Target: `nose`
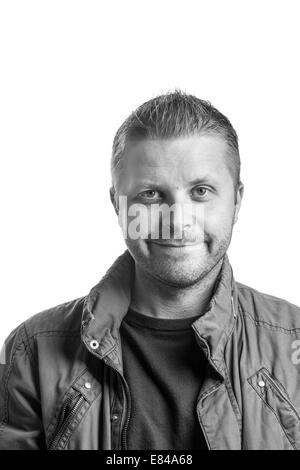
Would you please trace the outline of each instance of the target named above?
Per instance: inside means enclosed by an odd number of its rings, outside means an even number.
[[[162,225],[165,229],[169,228],[171,238],[191,240],[197,238],[201,238],[200,232],[199,219],[202,219],[201,214],[199,218],[199,209],[204,206],[199,205],[197,213],[195,204],[191,200],[189,196],[185,191],[175,188],[168,196],[166,202],[170,209],[170,216],[162,219]]]
[[[176,202],[174,205],[174,210],[171,211],[170,216],[170,234],[171,238],[177,238],[181,239],[190,237],[194,231],[195,221],[194,217],[192,213],[192,208],[191,203],[185,202],[180,203]]]
[[[183,189],[178,186],[177,186],[170,190],[166,193],[166,200],[165,202],[170,205],[177,204],[179,204],[178,205],[187,203],[189,201],[189,197],[185,189]]]

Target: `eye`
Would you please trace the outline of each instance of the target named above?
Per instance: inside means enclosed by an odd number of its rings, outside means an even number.
[[[192,192],[194,196],[198,198],[203,199],[207,196],[208,190],[208,188],[201,186],[194,188]]]
[[[150,189],[145,191],[144,190],[141,194],[140,192],[140,197],[147,200],[152,200],[158,198],[156,197],[160,197],[160,193],[156,190],[152,190]]]

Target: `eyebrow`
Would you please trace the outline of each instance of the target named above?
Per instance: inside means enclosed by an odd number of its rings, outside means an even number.
[[[216,180],[210,175],[205,175],[200,178],[197,178],[187,183],[187,186],[194,186],[199,184],[208,183],[216,184]],[[152,181],[148,180],[142,180],[136,184],[135,188],[138,188],[142,186],[148,186],[154,189],[161,189],[162,185],[160,185]]]
[[[148,180],[146,181],[137,182],[137,184],[133,187],[137,188],[142,187],[150,187],[154,189],[160,189],[161,187],[162,186],[158,184]]]
[[[190,183],[189,181],[189,185],[193,186],[198,184],[205,183],[216,183],[216,182],[215,178],[211,175],[204,175],[203,177],[194,179]]]

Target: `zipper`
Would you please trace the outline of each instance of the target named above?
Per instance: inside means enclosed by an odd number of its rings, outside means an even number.
[[[279,394],[290,406],[296,415],[299,421],[300,421],[300,417],[298,411],[290,400],[282,391],[274,379],[264,370],[263,369],[262,373],[267,379],[272,384]]]
[[[209,450],[211,450],[211,448],[206,434],[203,427],[201,419],[199,417],[199,413],[198,415],[198,422],[199,420],[200,427],[204,436],[208,449]],[[202,399],[207,397],[209,396],[217,390],[217,388],[219,388],[220,384],[219,386],[215,388],[205,395],[205,397],[202,397]]]
[[[124,386],[125,392],[125,397],[127,394],[127,403],[128,401],[127,410],[127,414],[124,426],[121,434],[121,446],[125,449],[127,448],[126,441],[126,432],[129,424],[131,412],[131,399],[130,395],[129,388],[125,379],[119,371],[114,365],[112,361],[106,357],[103,358],[104,363],[111,367],[112,369],[116,371],[119,376],[120,376]],[[88,348],[89,352],[99,359],[100,359],[98,354]]]
[[[53,450],[57,445],[65,432],[68,426],[83,404],[85,400],[84,396],[82,394],[80,397],[66,418],[67,419],[64,419],[64,415],[66,410],[68,406],[76,396],[79,396],[80,394],[77,395],[72,397],[70,396],[66,402],[62,410],[61,414],[61,418],[57,427],[58,431],[55,434],[49,446],[49,450]]]
[[[128,402],[127,411],[127,415],[125,423],[123,428],[122,435],[122,446],[123,450],[127,450],[127,443],[126,434],[130,420],[131,414],[131,400],[129,388],[124,378],[124,384],[126,391],[125,393],[127,393],[127,404]]]
[[[209,348],[208,344],[202,337],[200,338],[196,329],[192,323],[192,327],[195,333],[197,338],[201,340],[207,353],[207,358],[208,362],[212,368],[216,371],[218,375],[222,375],[211,360],[211,357]],[[198,420],[208,448],[209,450],[211,449],[209,443],[208,439],[199,416],[198,415]],[[233,315],[234,319],[238,318],[237,317],[234,305],[233,295],[231,293],[231,303]],[[212,389],[206,396],[205,394],[205,398],[215,392],[216,388]]]
[[[217,369],[216,367],[211,361],[210,353],[208,345],[206,341],[202,338],[201,339],[201,340],[203,343],[205,350],[206,348],[208,362],[213,369],[220,375],[220,373]],[[201,420],[199,417],[199,413],[198,416],[198,418],[199,424],[206,442],[209,451],[211,448],[208,439]],[[216,389],[214,387],[214,389],[209,392],[209,393],[205,395],[205,398],[213,393]],[[192,329],[193,328],[195,332],[197,337],[199,338],[197,331],[194,327],[194,325],[192,325]],[[203,396],[202,399],[204,398]]]
[[[211,449],[210,444],[209,442],[205,431],[201,420],[198,413],[198,419],[201,430],[206,442],[208,450],[210,450]],[[202,398],[200,401],[200,402],[205,398],[206,398],[215,392],[220,386],[220,384],[219,383],[218,387],[213,388],[212,390],[203,397]]]
[[[115,370],[119,376],[120,376],[124,386],[125,403],[127,399],[127,403],[126,418],[121,434],[121,450],[127,450],[126,434],[130,420],[131,414],[131,400],[129,388],[127,383],[124,377],[123,376],[114,365],[108,358],[104,358],[104,362]]]

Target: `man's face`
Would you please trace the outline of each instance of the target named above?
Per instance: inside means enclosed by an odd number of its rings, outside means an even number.
[[[233,225],[236,220],[241,201],[243,188],[238,189],[235,202],[235,192],[233,180],[228,168],[227,144],[220,135],[200,135],[179,138],[155,140],[149,139],[129,142],[126,147],[117,179],[115,199],[118,206],[119,196],[126,196],[128,211],[135,203],[143,204],[150,220],[151,206],[163,204],[191,209],[193,215],[188,224],[183,219],[175,216],[169,220],[170,236],[166,239],[162,237],[162,226],[166,221],[160,218],[160,230],[158,239],[153,239],[150,226],[146,235],[138,239],[126,237],[125,242],[139,269],[164,283],[179,287],[187,287],[201,280],[223,257],[230,243]],[[175,224],[181,224],[182,236],[178,239],[174,235],[178,228]],[[128,216],[127,225],[133,219]]]

